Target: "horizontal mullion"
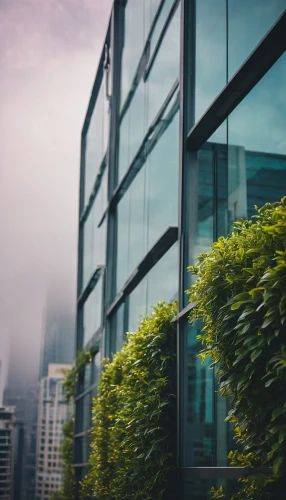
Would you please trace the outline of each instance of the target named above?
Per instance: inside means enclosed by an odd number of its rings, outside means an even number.
[[[161,237],[149,251],[144,258],[131,274],[116,297],[114,301],[111,305],[107,311],[107,316],[110,316],[120,305],[124,300],[136,287],[154,266],[156,264],[178,239],[178,227],[169,227]]]
[[[91,392],[92,392],[93,389],[97,387],[98,382],[97,382],[95,383],[94,383],[87,389],[75,397],[75,402],[77,402],[81,399],[87,395]]]
[[[187,147],[189,151],[198,151],[202,146],[215,131],[225,120],[229,115],[275,63],[286,50],[286,39],[285,35],[286,29],[286,10],[247,59],[213,102],[199,121],[194,126],[189,133],[187,139]]]
[[[154,64],[156,57],[158,53],[166,32],[170,24],[174,14],[180,2],[180,0],[174,0],[174,1],[163,27],[153,52],[151,56],[151,58],[147,67],[144,74],[144,81],[146,81]]]
[[[105,267],[106,266],[97,266],[97,267],[88,282],[81,294],[78,298],[77,304],[79,309],[84,303],[88,297],[95,287],[100,278],[103,274]]]
[[[224,479],[236,479],[246,477],[252,474],[267,473],[265,474],[273,472],[270,467],[260,467],[256,468],[246,467],[184,467],[179,469],[179,475],[184,479],[213,479],[217,478]]]
[[[115,190],[106,211],[107,212],[119,202],[135,177],[145,163],[147,158],[148,157],[163,134],[168,127],[179,108],[179,100],[176,101],[166,117],[162,119],[167,107],[178,87],[178,80],[177,80],[171,90],[157,116],[150,126],[143,140],[139,149],[120,183]]]
[[[191,310],[195,307],[196,307],[197,303],[198,302],[191,302],[183,309],[179,312],[177,316],[174,317],[171,321],[171,323],[179,321],[185,318]]]
[[[100,167],[97,175],[90,195],[89,200],[82,213],[80,217],[80,226],[83,226],[90,212],[95,198],[101,186],[101,181],[106,168],[107,168],[107,153],[105,153],[105,154],[100,165]]]

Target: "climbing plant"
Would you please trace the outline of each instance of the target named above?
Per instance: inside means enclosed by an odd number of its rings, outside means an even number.
[[[85,350],[81,349],[78,351],[77,356],[75,360],[71,369],[67,371],[63,384],[65,391],[66,401],[69,402],[70,400],[75,398],[76,386],[77,381],[80,370],[87,364],[91,362],[96,351],[96,349],[94,348],[90,350]]]
[[[242,466],[270,466],[269,474],[255,474],[241,480],[242,484],[238,493],[233,496],[233,500],[244,499],[284,499],[286,482],[286,302],[286,196],[279,202],[266,205],[259,210],[256,206],[257,214],[250,220],[239,220],[234,224],[233,231],[227,238],[221,237],[213,244],[210,252],[201,254],[196,265],[189,269],[198,279],[188,292],[190,301],[198,303],[189,316],[191,323],[201,318],[204,324],[202,332],[197,338],[204,345],[200,355],[202,362],[210,356],[216,368],[220,383],[220,393],[226,397],[231,397],[232,407],[227,419],[235,424],[236,438],[243,448],[243,452],[233,451],[229,456],[231,465]],[[213,498],[223,498],[222,489],[217,490],[213,489]]]
[[[82,498],[95,498],[99,500],[122,500],[126,499],[141,500],[170,498],[170,476],[173,466],[175,426],[175,324],[170,321],[177,313],[177,304],[168,305],[160,302],[151,314],[141,321],[138,331],[127,334],[127,339],[121,351],[115,354],[111,362],[105,362],[97,396],[94,401],[93,414],[93,429],[91,435],[91,452],[89,462],[89,471],[82,483]]]

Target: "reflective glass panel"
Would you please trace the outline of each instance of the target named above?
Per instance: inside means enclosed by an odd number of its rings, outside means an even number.
[[[180,5],[179,5],[171,21],[155,59],[147,80],[148,84],[148,91],[147,122],[150,124],[158,112],[176,80],[179,76],[180,64]]]
[[[95,355],[92,362],[92,383],[98,383],[99,381],[101,370],[101,355],[100,351],[95,354]]]
[[[215,466],[215,430],[214,407],[214,376],[213,369],[209,368],[211,362],[207,359],[203,365],[198,355],[201,349],[201,345],[197,342],[196,337],[200,332],[202,325],[198,322],[193,325],[186,325],[187,345],[187,349],[185,355],[184,365],[187,369],[185,376],[188,382],[186,390],[186,409],[185,413],[186,417],[184,431],[184,466]]]
[[[173,302],[177,298],[178,282],[178,245],[176,242],[157,263],[131,294],[129,298],[129,312],[128,331],[137,331],[140,321],[140,317],[152,312],[152,306],[155,306],[160,300],[169,303]]]
[[[111,323],[111,352],[114,353],[120,350],[122,347],[125,335],[124,326],[124,316],[125,304],[123,303],[116,311],[112,318]]]
[[[178,222],[178,172],[179,150],[179,114],[177,113],[149,155],[146,163],[141,169],[118,205],[117,212],[118,229],[117,238],[117,279],[116,290],[119,291],[128,277],[143,258],[169,226],[177,226]]]
[[[98,172],[105,153],[106,153],[108,141],[109,121],[109,106],[107,98],[106,100],[105,81],[105,76],[103,79],[97,98],[90,122],[86,137],[85,160],[85,181],[84,194],[85,206],[87,203],[90,195]]]
[[[92,422],[91,417],[92,419],[92,397],[90,392],[83,397],[83,430],[88,430],[91,428]]]
[[[94,335],[101,325],[102,301],[102,277],[100,277],[95,287],[88,297],[83,307],[83,334],[83,345],[84,347],[93,335]]]
[[[255,213],[254,205],[262,206],[267,202],[279,201],[285,195],[286,189],[286,114],[285,93],[286,71],[286,54],[284,54],[231,114],[228,120],[228,129],[229,147],[228,154],[229,224],[239,217],[249,217]]]
[[[107,200],[107,170],[106,168],[102,178],[100,187],[92,206],[87,219],[84,224],[83,235],[83,243],[84,247],[83,256],[83,288],[85,287],[96,268],[105,264],[106,234],[106,219],[101,223],[100,227],[98,227],[105,209]]]
[[[229,71],[229,80],[245,60],[255,48],[285,9],[285,0],[239,0],[228,0],[228,53],[229,59],[228,63]]]
[[[155,48],[163,28],[168,16],[170,9],[174,2],[174,0],[165,0],[159,16],[155,25],[154,30],[151,37],[150,46],[150,54],[152,55],[153,51]]]
[[[144,82],[141,80],[132,99],[130,106],[123,119],[120,126],[119,155],[119,163],[118,182],[120,182],[135,156],[143,140],[145,132],[145,107]]]
[[[144,2],[141,0],[128,0],[125,10],[124,44],[122,58],[121,89],[121,106],[123,105],[132,83],[144,46],[145,35],[144,34]]]
[[[161,2],[161,0],[145,0],[145,38],[147,38],[150,28],[155,16],[159,6]]]
[[[226,51],[226,0],[196,0],[196,51],[195,74],[195,122],[201,117],[215,98],[220,92],[227,82]]]
[[[89,363],[85,365],[84,370],[84,391],[88,389],[90,386],[92,382],[91,377],[92,368],[92,364],[90,363]]]
[[[149,156],[147,161],[148,175],[147,205],[148,209],[148,249],[152,247],[162,234],[163,230],[169,226],[177,226],[178,222],[178,183],[179,171],[178,167],[179,157],[179,113],[177,113],[172,122],[158,142]]]

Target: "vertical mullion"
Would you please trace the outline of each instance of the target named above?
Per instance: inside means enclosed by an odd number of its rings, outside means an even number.
[[[112,14],[111,37],[112,83],[110,121],[109,142],[107,163],[108,169],[108,201],[110,201],[118,180],[119,121],[121,72],[121,58],[123,42],[124,24],[124,4],[119,1],[115,1]],[[115,278],[116,272],[117,240],[117,224],[116,207],[111,207],[107,215],[107,233],[106,256],[106,277],[105,282],[106,286],[104,298],[104,309],[107,310],[113,298],[116,282]],[[106,318],[105,336],[103,340],[103,348],[104,356],[109,356],[111,336],[111,322]]]
[[[190,228],[194,210],[192,210],[197,194],[196,179],[191,179],[191,169],[192,163],[196,164],[196,157],[187,151],[186,140],[188,132],[193,127],[195,116],[194,98],[195,66],[195,0],[181,0],[181,38],[180,61],[180,130],[179,185],[179,218],[178,222],[179,234],[179,287],[178,294],[179,310],[183,309],[187,301],[185,292],[187,285],[186,268],[188,264],[190,241]],[[177,467],[184,466],[184,437],[183,432],[187,407],[185,403],[186,387],[185,359],[187,344],[187,321],[178,321],[177,326]],[[179,483],[177,489],[179,493],[179,498],[183,498],[183,482],[178,475]]]

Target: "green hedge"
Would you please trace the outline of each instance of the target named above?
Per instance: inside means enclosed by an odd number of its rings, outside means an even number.
[[[286,196],[280,203],[268,204],[259,210],[253,220],[247,221],[242,220],[235,223],[233,233],[227,238],[221,238],[213,245],[210,253],[203,252],[199,258],[198,265],[191,268],[192,273],[199,277],[189,292],[189,299],[198,303],[191,313],[191,321],[203,318],[204,326],[202,333],[198,338],[204,347],[201,353],[202,362],[209,355],[217,367],[222,395],[234,398],[228,420],[235,422],[235,430],[237,438],[243,447],[244,453],[232,452],[229,457],[232,465],[273,466],[272,475],[256,475],[244,480],[240,492],[232,499],[278,499],[286,498],[285,482],[286,476],[286,286]],[[221,491],[214,493],[214,498],[221,498]]]
[[[175,376],[176,370],[175,353],[176,349],[175,332],[175,325],[170,322],[177,313],[177,304],[168,305],[164,303],[159,303],[152,314],[143,319],[137,332],[127,334],[127,341],[120,352],[115,354],[112,361],[105,364],[93,410],[93,428],[91,436],[91,451],[88,474],[82,483],[82,498],[95,498],[99,500],[121,500],[125,499],[140,500],[171,498],[169,481],[173,463],[175,440]]]

